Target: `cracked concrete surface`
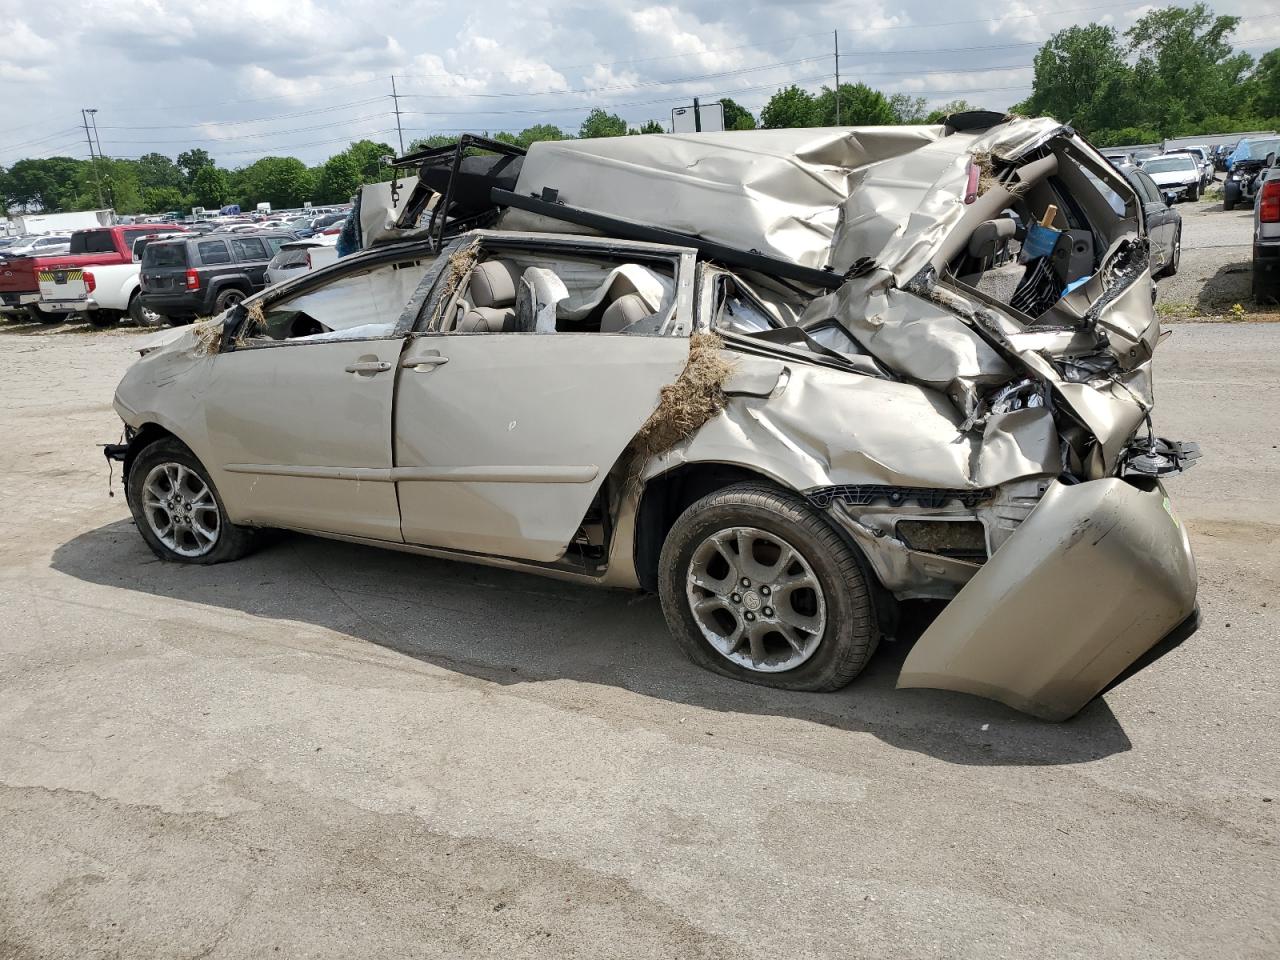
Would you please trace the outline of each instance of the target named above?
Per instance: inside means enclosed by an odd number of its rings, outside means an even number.
[[[1204,463],[1169,486],[1199,555],[1206,626],[1183,647],[1063,725],[1047,725],[964,695],[892,689],[905,644],[882,647],[865,676],[837,695],[783,694],[701,673],[677,655],[655,601],[293,535],[277,535],[246,561],[207,569],[157,563],[131,527],[122,498],[107,498],[106,466],[95,446],[119,435],[108,401],[138,333],[0,327],[0,623],[0,959],[121,957],[975,957],[1273,957],[1280,953],[1277,608],[1280,603],[1279,405],[1280,325],[1182,325],[1162,347],[1157,369],[1159,432],[1202,441]]]

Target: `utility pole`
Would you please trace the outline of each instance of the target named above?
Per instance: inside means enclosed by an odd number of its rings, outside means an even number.
[[[402,157],[405,152],[404,148],[403,135],[401,123],[401,112],[399,108],[398,99],[394,75],[391,75],[391,81],[392,95],[396,120],[400,154]]]
[[[82,123],[84,127],[87,142],[89,149],[94,177],[100,208],[105,206],[103,198],[101,182],[99,178],[93,140],[89,132],[88,111],[82,107]]]
[[[839,62],[838,30],[833,30],[835,70],[835,122],[838,127],[841,123],[840,85]]]
[[[93,131],[94,138],[97,148],[97,153],[100,159],[105,157],[101,145],[96,122],[96,117],[97,109],[89,109],[88,112]]]

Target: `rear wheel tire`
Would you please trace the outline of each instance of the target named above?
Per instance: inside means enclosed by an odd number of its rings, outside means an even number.
[[[1181,242],[1181,227],[1179,227],[1175,237],[1169,263],[1164,268],[1159,275],[1162,278],[1167,277],[1171,277],[1177,274],[1180,264]]]
[[[161,326],[164,322],[165,318],[159,314],[143,306],[140,293],[135,291],[129,302],[127,314],[136,325],[150,327]]]
[[[1224,198],[1223,205],[1224,211],[1232,211],[1240,200],[1240,188],[1238,184],[1229,180],[1224,186]]]
[[[156,556],[167,562],[207,565],[239,559],[253,548],[254,530],[230,523],[223,504],[205,468],[186,446],[174,439],[162,439],[144,448],[131,463],[126,489],[129,506],[140,534]]]
[[[86,318],[91,325],[98,328],[109,328],[116,325],[120,315],[115,311],[101,310],[86,311]]]
[[[63,321],[65,315],[48,313],[39,309],[35,304],[27,304],[26,309],[29,318],[36,322],[49,325],[59,323]]]
[[[245,293],[238,289],[227,289],[218,294],[214,304],[213,314],[216,315],[243,301],[246,297]]]
[[[669,531],[660,558],[659,593],[669,628],[688,657],[702,667],[735,679],[790,690],[831,691],[847,685],[862,671],[877,646],[879,634],[869,589],[857,554],[819,513],[799,496],[764,484],[743,482],[711,494],[689,506]]]

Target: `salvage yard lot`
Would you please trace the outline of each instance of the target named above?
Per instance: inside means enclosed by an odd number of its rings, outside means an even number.
[[[109,400],[140,333],[11,325],[0,331],[0,483],[0,618],[0,956],[635,957],[1272,957],[1280,953],[1277,705],[1280,514],[1274,479],[1280,469],[1280,324],[1178,323],[1156,359],[1158,432],[1202,442],[1204,461],[1169,488],[1197,552],[1205,626],[1181,648],[1059,726],[972,697],[892,687],[910,639],[882,647],[865,675],[837,694],[791,694],[729,682],[681,658],[653,598],[587,590],[526,576],[283,534],[243,562],[206,569],[159,564],[141,542],[95,445],[119,436]],[[1203,281],[1249,258],[1235,215],[1188,203],[1183,272],[1161,288],[1195,303]]]

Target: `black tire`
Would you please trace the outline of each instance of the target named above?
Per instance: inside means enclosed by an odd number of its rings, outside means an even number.
[[[168,438],[156,441],[140,451],[131,463],[126,485],[127,500],[136,525],[144,540],[157,557],[167,562],[208,565],[239,559],[252,549],[255,531],[250,528],[235,525],[228,520],[224,504],[205,468],[185,445],[174,439]],[[164,464],[179,464],[195,474],[207,487],[217,509],[217,539],[207,552],[196,556],[184,555],[164,543],[154,529],[144,507],[143,486],[152,470]]]
[[[1175,235],[1173,249],[1169,263],[1163,268],[1159,275],[1162,278],[1167,277],[1171,277],[1177,274],[1180,264],[1181,236],[1181,227],[1179,227]]]
[[[1251,284],[1251,295],[1256,305],[1263,306],[1268,306],[1280,303],[1280,283],[1273,279],[1263,280],[1259,273],[1257,261],[1254,260]]]
[[[1229,180],[1224,186],[1224,194],[1223,207],[1224,211],[1233,211],[1240,199],[1240,188],[1238,183]]]
[[[660,556],[659,593],[668,625],[686,655],[695,663],[711,671],[739,680],[790,690],[831,691],[847,685],[862,671],[878,644],[879,632],[870,592],[857,553],[818,512],[797,495],[760,483],[741,483],[725,488],[696,501],[681,514],[666,537]],[[820,584],[826,611],[825,627],[811,655],[797,666],[778,672],[766,672],[741,665],[716,649],[705,636],[691,607],[686,581],[696,552],[712,535],[732,527],[751,527],[781,539],[801,556]]]
[[[30,319],[36,322],[49,325],[60,323],[65,319],[65,315],[61,314],[52,314],[41,310],[34,304],[28,304],[25,308]]]
[[[1201,192],[1200,184],[1198,182],[1187,190],[1187,200],[1193,202],[1198,200]]]
[[[240,289],[232,288],[228,288],[220,292],[215,300],[212,314],[216,315],[239,303],[245,299],[247,294]]]
[[[99,309],[87,311],[85,315],[89,323],[93,326],[99,328],[108,328],[113,327],[118,323],[119,315],[116,311],[112,311]]]
[[[143,307],[140,292],[135,291],[128,304],[127,315],[138,327],[153,327],[163,324],[165,318],[158,314]]]

